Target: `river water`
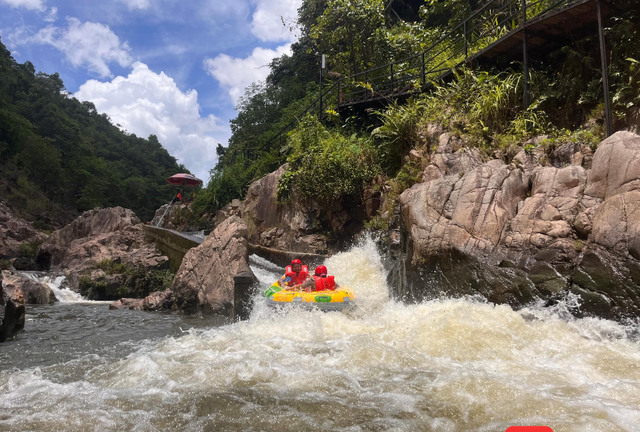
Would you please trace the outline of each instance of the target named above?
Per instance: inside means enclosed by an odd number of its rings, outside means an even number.
[[[14,341],[0,345],[0,431],[102,431],[106,430],[281,431],[326,430],[363,431],[504,431],[512,425],[548,425],[555,431],[640,431],[640,350],[637,327],[598,319],[574,319],[567,312],[571,298],[551,308],[533,306],[519,311],[473,299],[446,299],[408,306],[390,300],[380,259],[371,240],[327,260],[326,265],[340,283],[355,288],[359,309],[345,314],[298,311],[273,313],[257,295],[250,321],[225,323],[217,319],[186,318],[167,314],[108,310],[108,305],[68,298],[63,304],[28,308],[27,329]],[[252,257],[251,264],[264,290],[281,270],[261,258]]]

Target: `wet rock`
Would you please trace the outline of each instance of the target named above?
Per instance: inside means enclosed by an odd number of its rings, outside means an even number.
[[[232,216],[220,224],[205,240],[201,245],[190,250],[186,255],[170,289],[152,294],[142,300],[124,299],[111,305],[113,309],[157,310],[175,310],[186,314],[203,313],[216,313],[232,315],[243,306],[238,304],[237,294],[242,290],[246,291],[247,285],[252,285],[256,280],[248,265],[248,256],[247,227],[241,218]]]
[[[5,288],[3,283],[4,275],[0,275],[0,342],[4,342],[23,329],[25,324],[25,315],[24,296],[20,288],[14,286]]]
[[[57,301],[57,300],[53,292],[48,286],[21,274],[9,271],[2,271],[2,285],[6,295],[9,297],[15,296],[14,292],[20,292],[25,304],[52,304]]]
[[[121,310],[126,309],[143,311],[144,309],[143,305],[144,299],[123,298],[110,304],[109,309],[112,310]]]
[[[580,145],[565,145],[552,152],[550,162],[557,166],[542,166],[543,154],[519,152],[509,166],[495,160],[475,166],[479,161],[451,149],[451,136],[440,136],[440,146],[423,174],[424,182],[405,191],[399,198],[402,217],[394,232],[400,231],[400,245],[387,247],[390,284],[397,288],[398,297],[417,300],[445,295],[452,296],[480,294],[489,300],[521,306],[536,298],[557,299],[570,292],[580,296],[581,306],[575,314],[590,314],[610,318],[636,316],[640,311],[640,137],[627,132],[619,132],[601,143],[591,160],[590,149]],[[464,157],[474,168],[467,172]]]
[[[112,303],[109,307],[110,310],[120,310],[124,309],[142,311],[154,311],[171,310],[175,302],[174,303],[173,293],[169,290],[164,290],[166,291],[156,292],[151,294],[143,299],[124,298]]]
[[[117,208],[98,209],[86,212],[69,225],[53,233],[41,247],[38,253],[38,262],[49,262],[48,268],[65,271],[73,289],[92,300],[113,300],[123,296],[148,295],[148,288],[140,289],[135,286],[144,275],[154,271],[167,269],[169,265],[169,258],[159,252],[153,244],[145,243],[144,229],[142,224],[130,209]],[[124,278],[123,273],[136,271],[136,278]],[[106,270],[110,275],[104,275]]]
[[[11,299],[7,299],[5,304],[3,314],[0,320],[0,342],[4,342],[8,339],[12,337],[20,331],[24,329],[25,317],[25,309],[24,304],[15,301]]]
[[[201,245],[189,251],[186,255],[172,285],[171,290],[175,299],[175,307],[184,313],[191,314],[196,312],[209,313],[232,313],[234,306],[234,278],[240,270],[245,271],[248,266],[248,253],[247,228],[242,219],[232,216],[217,227],[205,240]]]

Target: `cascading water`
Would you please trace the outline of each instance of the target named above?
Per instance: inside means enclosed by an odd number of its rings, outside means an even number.
[[[371,241],[335,256],[325,262],[338,281],[355,289],[359,310],[345,314],[291,310],[278,313],[268,310],[258,294],[250,320],[215,327],[210,323],[182,334],[166,328],[197,326],[198,318],[188,323],[173,315],[120,311],[107,314],[112,326],[138,325],[141,332],[155,325],[157,334],[140,339],[100,341],[100,348],[86,349],[82,343],[68,345],[81,351],[78,355],[46,363],[32,362],[28,353],[16,367],[4,367],[0,377],[0,430],[237,430],[298,431],[302,430],[501,431],[512,425],[547,425],[557,431],[640,431],[640,346],[635,337],[638,328],[600,319],[573,319],[562,311],[562,302],[552,309],[535,306],[518,311],[473,299],[446,299],[408,306],[389,300],[384,272]],[[252,257],[251,264],[263,291],[282,271],[264,259]],[[99,340],[109,331],[95,327],[91,337]],[[158,317],[174,320],[165,328]]]
[[[23,274],[31,279],[47,285],[53,292],[57,300],[64,303],[75,302],[81,302],[88,301],[79,294],[71,290],[68,285],[66,276],[60,275],[42,274],[30,272],[23,272]]]

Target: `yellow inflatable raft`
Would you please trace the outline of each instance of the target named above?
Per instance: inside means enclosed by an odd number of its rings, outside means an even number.
[[[349,288],[341,287],[333,291],[315,291],[311,292],[299,291],[293,291],[283,290],[276,281],[265,293],[267,304],[270,307],[274,308],[292,306],[298,306],[307,309],[317,309],[325,311],[340,311],[354,306],[353,301],[355,297],[353,291]]]

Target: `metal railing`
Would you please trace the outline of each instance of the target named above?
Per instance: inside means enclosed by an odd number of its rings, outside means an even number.
[[[325,86],[314,101],[295,118],[271,137],[262,146],[248,150],[252,152],[269,151],[277,143],[281,147],[301,117],[310,112],[317,112],[320,118],[325,118],[327,109],[333,109],[338,112],[343,108],[379,100],[389,100],[423,91],[433,83],[441,81],[488,47],[510,36],[512,32],[524,29],[528,21],[539,18],[548,13],[570,5],[584,3],[586,0],[487,0],[482,6],[424,51],[412,56],[342,78]]]

